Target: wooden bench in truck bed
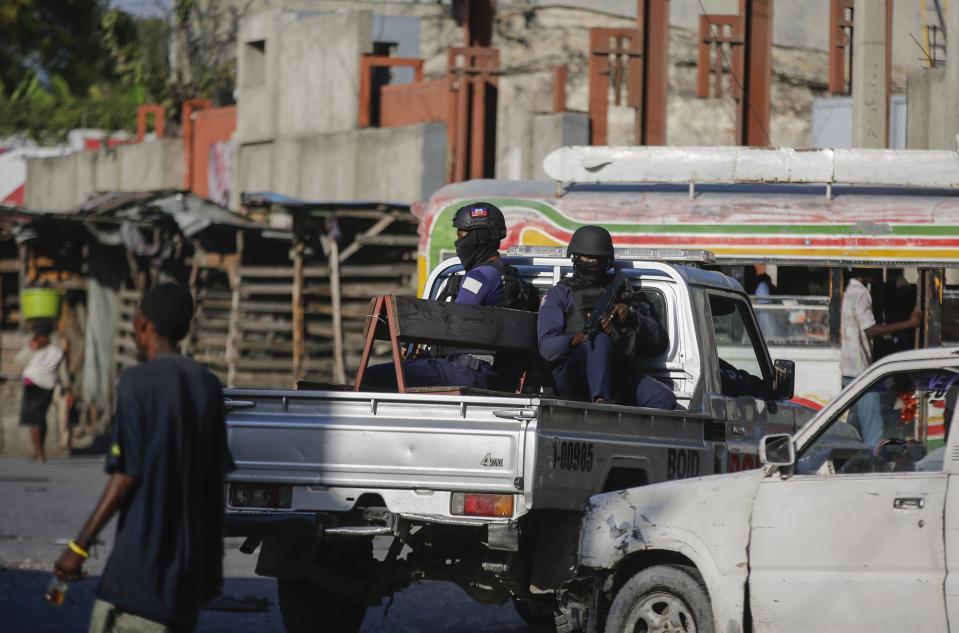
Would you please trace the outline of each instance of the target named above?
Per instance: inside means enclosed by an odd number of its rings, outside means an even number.
[[[527,364],[539,360],[537,337],[537,314],[533,312],[493,307],[467,305],[401,296],[384,295],[371,300],[371,308],[364,332],[364,348],[354,383],[354,391],[360,391],[374,342],[378,340],[391,341],[392,357],[396,372],[398,392],[403,393],[407,391],[403,374],[401,345],[409,343],[492,350],[498,352],[497,364],[514,371],[513,390],[522,391]]]

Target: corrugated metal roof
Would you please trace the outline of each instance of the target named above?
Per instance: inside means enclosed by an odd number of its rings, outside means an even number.
[[[406,203],[387,201],[365,201],[353,200],[345,201],[323,200],[308,200],[300,199],[273,192],[245,192],[240,195],[243,206],[260,207],[275,205],[284,207],[291,211],[295,211],[299,209],[310,210],[401,210],[408,211],[411,205]]]
[[[76,219],[121,224],[128,221],[149,223],[158,220],[158,214],[172,219],[186,237],[193,237],[210,226],[224,226],[242,229],[270,229],[265,225],[252,221],[217,204],[200,198],[189,192],[174,190],[135,192],[116,192],[100,194],[75,209],[73,215]]]

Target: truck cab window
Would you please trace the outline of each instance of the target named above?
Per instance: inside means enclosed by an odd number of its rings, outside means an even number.
[[[951,368],[906,371],[889,374],[860,393],[798,457],[797,474],[841,475],[845,474],[942,471],[945,444],[959,394],[959,374]]]
[[[767,370],[758,351],[762,348],[749,315],[749,308],[742,299],[712,293],[709,297],[713,331],[720,365],[720,378],[722,394],[726,396],[750,396],[766,398],[768,390]]]

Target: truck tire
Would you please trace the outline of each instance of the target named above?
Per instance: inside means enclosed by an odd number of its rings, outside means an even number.
[[[605,633],[632,633],[636,631],[667,633],[715,633],[710,600],[703,581],[693,572],[677,566],[661,565],[642,570],[625,583],[616,594],[606,620]]]
[[[513,602],[515,609],[524,622],[542,631],[555,631],[555,607],[552,601],[534,601],[520,600],[514,598]]]
[[[367,607],[318,588],[308,579],[282,579],[278,580],[279,606],[286,633],[356,633],[360,629]]]

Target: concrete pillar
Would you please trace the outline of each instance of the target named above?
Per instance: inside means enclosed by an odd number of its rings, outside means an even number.
[[[946,103],[944,103],[945,123],[946,147],[950,149],[956,149],[956,136],[959,132],[959,37],[955,34],[959,34],[959,1],[954,0],[947,10],[946,23],[946,32],[952,34],[952,45],[947,44],[947,55],[945,73],[945,95]]]
[[[861,148],[886,148],[886,144],[889,98],[886,76],[887,31],[886,27],[887,3],[891,0],[855,0],[854,10],[852,78],[853,120],[853,146]]]

